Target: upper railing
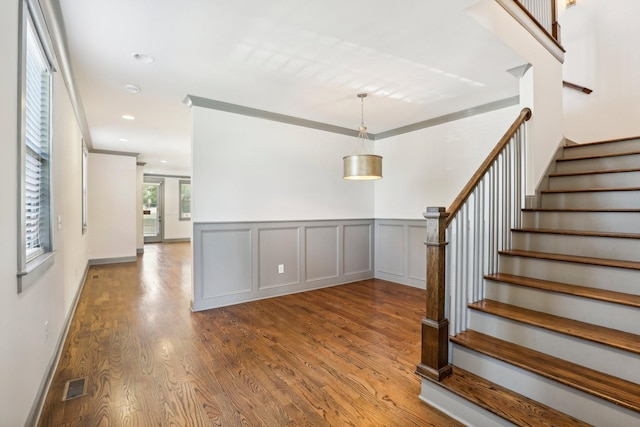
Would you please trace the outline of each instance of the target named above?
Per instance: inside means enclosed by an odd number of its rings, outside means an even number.
[[[594,91],[593,90],[584,86],[572,83],[567,81],[563,81],[563,86],[569,88],[582,92],[586,94],[590,94]]]
[[[560,27],[557,18],[557,8],[555,0],[514,0],[526,13],[530,15],[533,20],[538,23],[540,27],[559,43],[560,43]]]
[[[426,251],[427,275],[426,315],[422,322],[422,353],[421,362],[417,367],[417,373],[423,377],[438,381],[452,373],[448,358],[448,345],[449,335],[455,335],[467,329],[469,318],[469,304],[483,299],[485,294],[484,275],[498,272],[498,251],[510,249],[512,228],[521,226],[521,210],[524,206],[526,185],[526,141],[525,122],[531,118],[531,111],[525,107],[449,208],[429,207],[424,215],[427,221]]]

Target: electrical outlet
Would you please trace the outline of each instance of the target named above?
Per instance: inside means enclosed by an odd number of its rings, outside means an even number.
[[[284,264],[279,264],[278,267],[278,272],[279,274],[283,274],[284,272]]]

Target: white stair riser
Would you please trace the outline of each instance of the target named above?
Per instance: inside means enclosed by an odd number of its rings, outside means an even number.
[[[541,212],[523,212],[523,227],[528,228],[535,228],[558,229],[592,231],[631,233],[640,233],[640,212],[558,212],[554,211],[546,212]]]
[[[526,396],[581,420],[597,426],[618,427],[626,427],[638,424],[638,414],[616,405],[545,378],[508,364],[472,351],[460,346],[454,345],[453,357],[455,365]]]
[[[523,257],[501,255],[499,259],[499,271],[504,273],[572,284],[633,294],[640,295],[640,270],[609,267],[568,262],[555,261]]]
[[[486,298],[528,309],[592,324],[640,335],[640,308],[633,307],[585,298],[508,284],[501,282],[487,281]],[[640,354],[638,360],[638,369],[640,370]],[[640,383],[640,371],[639,371],[638,379]]]
[[[571,158],[584,156],[608,154],[627,152],[640,151],[640,139],[631,139],[633,140],[618,141],[614,143],[598,144],[590,144],[574,146],[564,149],[563,158]]]
[[[640,357],[632,353],[555,332],[506,319],[486,313],[472,310],[470,318],[470,329],[537,351],[614,376],[626,379],[630,381],[640,383]]]
[[[542,208],[565,209],[611,209],[615,208],[620,209],[640,209],[640,191],[599,191],[596,192],[558,193],[544,193],[541,200]]]
[[[640,154],[632,154],[634,155],[615,156],[599,158],[595,158],[567,161],[558,161],[556,164],[556,173],[581,172],[585,172],[597,170],[618,169],[636,168],[640,166]]]
[[[640,261],[640,239],[604,237],[581,236],[541,233],[517,232],[513,232],[512,248],[516,249],[540,252],[610,259],[634,261]]]
[[[555,190],[591,189],[596,188],[615,188],[640,187],[640,171],[634,171],[632,172],[622,172],[610,173],[588,174],[550,177],[549,190]]]
[[[440,385],[429,380],[423,379],[419,398],[428,404],[440,410],[468,427],[515,427],[513,424],[500,417],[486,410],[451,392]]]

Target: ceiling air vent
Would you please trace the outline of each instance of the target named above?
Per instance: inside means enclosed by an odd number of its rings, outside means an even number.
[[[66,381],[63,396],[63,401],[69,400],[78,397],[82,396],[86,394],[87,377],[76,379]]]

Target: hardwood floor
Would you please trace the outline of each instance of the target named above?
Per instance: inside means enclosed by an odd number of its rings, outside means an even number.
[[[425,291],[379,280],[371,280],[319,290],[195,313],[189,311],[191,269],[189,244],[147,245],[136,263],[91,267],[40,419],[39,426],[315,426],[336,425],[367,426],[456,426],[460,424],[419,400],[420,381],[413,371],[420,358],[420,321],[424,314]],[[88,376],[87,395],[63,402],[62,397],[65,381]]]

